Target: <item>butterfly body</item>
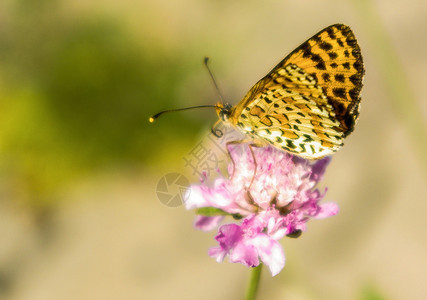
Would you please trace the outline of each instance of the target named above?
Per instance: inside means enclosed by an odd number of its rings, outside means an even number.
[[[236,106],[217,104],[217,112],[221,120],[229,123],[261,143],[267,143],[301,157],[308,159],[318,159],[331,154],[342,147],[344,138],[352,132],[359,115],[360,93],[364,71],[360,49],[352,31],[348,26],[341,24],[335,24],[322,30],[297,48],[277,65],[272,71],[254,85],[240,102]]]

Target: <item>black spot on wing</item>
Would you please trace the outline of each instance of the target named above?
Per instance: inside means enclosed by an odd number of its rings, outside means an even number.
[[[347,115],[344,120],[344,122],[347,128],[353,128],[355,124],[355,121],[353,116],[351,115]]]
[[[358,58],[362,57],[361,56],[361,54],[360,49],[356,48],[352,50],[352,53],[353,57]]]
[[[313,139],[310,135],[304,134],[303,136],[305,137],[304,142],[309,142],[313,141]]]
[[[291,140],[287,139],[286,138],[286,143],[288,148],[293,149],[297,148],[296,147],[296,146]]]
[[[289,121],[289,117],[285,114],[281,114],[288,120],[286,121]]]
[[[318,63],[315,67],[316,69],[321,70],[326,70],[326,66],[324,61],[322,61]]]
[[[336,102],[334,105],[335,110],[336,114],[341,115],[343,114],[345,110],[345,106],[340,102]]]
[[[360,75],[358,74],[353,74],[353,75],[349,77],[350,81],[356,86],[360,85],[362,80]]]
[[[309,43],[307,42],[305,43],[301,46],[301,49],[303,53],[303,58],[309,58],[312,54],[311,47]]]
[[[333,88],[332,91],[335,96],[343,99],[346,99],[346,92],[345,88]]]
[[[315,152],[316,154],[315,149],[313,146],[313,145],[310,145],[311,151],[313,152],[310,152],[314,154]]]
[[[328,73],[323,73],[322,75],[322,79],[326,82],[330,82],[330,74]]]
[[[318,80],[317,75],[318,74],[314,73],[309,74],[312,76],[314,81],[317,82]]]
[[[358,61],[354,62],[353,66],[359,73],[363,74],[363,63],[362,65],[361,61]]]
[[[321,42],[318,44],[320,48],[321,49],[327,51],[331,50],[334,47],[329,43],[324,41],[322,42]]]
[[[322,57],[318,54],[312,54],[311,56],[311,60],[315,62],[319,62],[323,61]]]
[[[353,35],[348,35],[346,39],[346,43],[351,47],[353,48],[357,46],[357,42]]]
[[[329,52],[327,53],[331,60],[333,60],[337,58],[338,56],[339,55],[335,52]]]
[[[359,99],[359,94],[360,88],[354,88],[350,90],[349,93],[349,94],[353,101],[358,101]]]
[[[342,74],[335,74],[335,75],[334,77],[336,81],[343,83],[345,82],[345,76]]]
[[[331,27],[327,29],[326,32],[327,32],[329,37],[332,39],[336,39],[336,36],[333,28]]]

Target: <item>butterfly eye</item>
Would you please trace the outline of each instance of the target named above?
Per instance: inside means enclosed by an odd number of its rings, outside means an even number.
[[[228,120],[228,116],[226,111],[222,110],[221,109],[220,116],[223,121],[227,121]]]
[[[222,111],[221,109],[220,116],[223,121],[227,121],[229,119],[230,113],[230,112],[224,109]]]
[[[232,111],[232,107],[231,104],[225,104],[224,107],[221,108],[220,113],[220,117],[223,121],[227,121],[228,120],[230,116]]]

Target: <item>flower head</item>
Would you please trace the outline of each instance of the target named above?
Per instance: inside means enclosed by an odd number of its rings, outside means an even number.
[[[191,193],[186,202],[187,209],[198,209],[201,214],[197,216],[195,224],[196,228],[207,231],[216,228],[227,214],[239,219],[238,223],[225,224],[221,226],[215,238],[220,246],[209,249],[209,255],[220,262],[228,255],[231,262],[238,262],[251,267],[259,266],[260,260],[269,267],[273,276],[279,273],[285,264],[285,258],[283,250],[278,240],[286,236],[296,237],[306,230],[306,222],[312,218],[323,218],[335,215],[338,211],[337,205],[333,203],[319,204],[324,195],[315,186],[322,178],[330,159],[326,158],[312,163],[271,147],[257,148],[245,145],[234,145],[231,150],[233,163],[229,164],[228,171],[231,178],[221,176],[214,181],[212,186],[205,184],[191,186]],[[243,153],[235,154],[240,148],[244,147]]]

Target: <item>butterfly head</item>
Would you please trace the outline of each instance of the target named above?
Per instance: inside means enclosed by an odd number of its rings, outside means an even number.
[[[225,103],[227,104],[217,103],[215,107],[216,109],[216,111],[219,117],[222,121],[228,121],[229,118],[232,112],[232,108],[231,104]]]

